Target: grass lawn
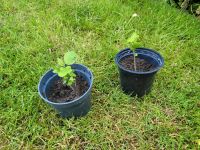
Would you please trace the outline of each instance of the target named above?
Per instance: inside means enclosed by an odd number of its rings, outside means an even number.
[[[163,0],[63,0],[33,0],[29,2],[22,0],[1,0],[0,10],[0,149],[105,149],[145,149],[199,149],[195,141],[200,139],[200,36],[200,21],[188,14],[167,5]],[[62,57],[67,50],[75,50],[79,56],[78,60],[90,68],[95,76],[92,94],[92,107],[87,116],[79,119],[63,119],[58,116],[55,111],[38,96],[37,85],[41,76],[50,68],[56,64],[57,57]],[[126,47],[125,41],[133,31],[139,32],[146,47],[154,49],[163,55],[165,62],[164,68],[158,73],[151,93],[141,99],[123,94],[119,85],[118,71],[114,61],[115,54],[120,50]],[[136,12],[140,17],[131,17]]]

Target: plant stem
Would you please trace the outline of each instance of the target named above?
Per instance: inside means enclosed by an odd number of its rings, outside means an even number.
[[[76,76],[75,78],[75,94],[76,92]]]
[[[134,52],[133,56],[134,54],[134,70],[137,71],[136,61],[136,57]]]

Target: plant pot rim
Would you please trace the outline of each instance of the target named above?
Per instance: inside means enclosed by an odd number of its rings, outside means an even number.
[[[130,48],[126,48],[117,53],[115,58],[115,62],[118,67],[123,70],[127,72],[140,75],[149,74],[156,72],[161,69],[164,65],[164,60],[162,56],[157,52],[154,50],[148,48],[138,47],[140,48],[136,48],[136,52],[138,52],[138,54],[142,55],[146,55],[137,51],[141,51],[143,50],[148,51],[157,55],[161,61],[160,60],[160,65],[149,71],[144,71],[146,72],[140,71],[140,72],[132,70],[129,70],[124,67],[120,64],[120,60],[126,56],[127,56],[133,53]],[[126,55],[119,59],[118,56],[119,56],[121,52],[125,51],[123,52],[127,51],[128,53]],[[150,57],[154,59],[155,61],[155,58],[148,55]]]
[[[92,89],[93,81],[93,75],[91,71],[86,66],[82,64],[78,64],[75,63],[71,65],[74,66],[78,65],[83,67],[86,68],[91,75],[91,79],[90,77],[91,82],[88,89],[87,90],[84,94],[77,98],[67,102],[64,102],[58,103],[50,101],[47,97],[45,97],[41,94],[40,89],[39,90],[41,84],[42,84],[41,82],[43,78],[44,78],[47,73],[53,70],[52,68],[50,69],[46,72],[45,73],[40,79],[38,86],[38,92],[41,98],[46,102],[52,105],[56,105],[58,106],[70,104],[75,103],[77,102],[85,96],[86,96],[88,92]],[[58,74],[55,74],[50,78],[48,80],[52,78]]]

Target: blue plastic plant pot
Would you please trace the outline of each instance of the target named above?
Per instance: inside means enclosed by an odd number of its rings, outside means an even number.
[[[124,92],[124,93],[128,94],[132,96],[136,96],[141,97],[150,92],[154,81],[155,75],[159,69],[160,70],[163,66],[164,65],[164,61],[163,57],[160,54],[153,50],[145,48],[138,48],[137,47],[136,52],[138,55],[137,57],[141,58],[148,61],[150,63],[154,66],[152,70],[145,72],[143,72],[128,70],[125,68],[120,64],[121,60],[125,58],[126,57],[130,57],[128,56],[133,55],[133,52],[128,48],[123,50],[118,53],[117,54],[115,58],[115,63],[117,64],[119,72],[120,77],[120,81],[121,87]]]
[[[65,118],[76,117],[80,117],[86,115],[89,111],[91,107],[91,93],[93,81],[93,75],[91,71],[85,66],[80,64],[73,64],[72,67],[73,69],[76,73],[77,74],[83,77],[88,83],[89,87],[87,91],[81,96],[78,98],[71,101],[61,103],[57,103],[50,101],[47,97],[49,90],[51,86],[54,81],[59,79],[58,75],[54,73],[53,73],[52,69],[45,73],[45,74],[41,79],[38,86],[38,91],[41,98],[47,103],[57,110],[61,116]]]

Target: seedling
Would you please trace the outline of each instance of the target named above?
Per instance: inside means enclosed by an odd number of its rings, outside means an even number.
[[[141,43],[139,40],[139,35],[135,32],[131,35],[132,36],[128,38],[127,42],[130,47],[130,48],[133,52],[134,60],[134,68],[135,72],[137,69],[136,62],[136,58],[138,55],[135,50],[137,49],[135,48],[141,47],[142,44]]]
[[[58,58],[57,61],[57,65],[54,69],[53,72],[57,74],[58,74],[58,76],[62,78],[63,82],[63,84],[65,84],[69,86],[70,87],[74,84],[76,76],[76,75],[73,70],[71,66],[76,60],[76,56],[77,56],[75,52],[74,51],[70,51],[66,53],[65,52],[64,59],[62,59]]]

